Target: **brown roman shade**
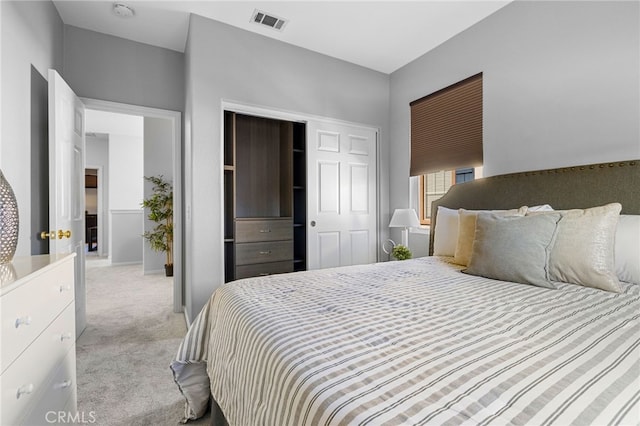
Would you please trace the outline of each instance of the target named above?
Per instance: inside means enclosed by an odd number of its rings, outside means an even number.
[[[482,129],[483,116],[482,99],[482,72],[410,103],[411,113],[411,177],[436,171],[479,166],[483,164]]]

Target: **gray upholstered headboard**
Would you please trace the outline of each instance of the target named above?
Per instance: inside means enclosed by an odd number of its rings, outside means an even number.
[[[549,204],[555,209],[586,208],[619,201],[622,205],[622,214],[640,214],[640,159],[615,162],[509,174],[489,177],[453,186],[443,197],[432,203],[432,212],[429,254],[433,255],[433,245],[438,206],[451,208],[480,209],[506,209],[545,204]]]

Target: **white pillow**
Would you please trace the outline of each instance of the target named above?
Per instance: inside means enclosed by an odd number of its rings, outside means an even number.
[[[545,205],[540,205],[532,206],[528,207],[527,213],[532,212],[547,212],[554,211],[554,209],[548,204],[543,204]]]
[[[446,208],[447,207],[438,206],[436,226],[434,231],[434,247],[433,254],[437,256],[454,256],[458,237],[458,210]]]
[[[615,238],[614,252],[616,269],[616,273],[620,281],[635,283],[640,285],[640,215],[620,215],[616,231]]]

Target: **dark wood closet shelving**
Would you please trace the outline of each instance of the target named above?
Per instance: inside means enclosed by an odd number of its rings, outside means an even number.
[[[224,180],[225,282],[247,277],[302,270],[306,269],[306,158],[305,154],[306,138],[306,124],[253,116],[224,111]]]

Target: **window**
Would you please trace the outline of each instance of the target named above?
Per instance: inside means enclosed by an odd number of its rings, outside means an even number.
[[[453,170],[433,172],[419,176],[419,218],[422,225],[430,225],[431,207],[432,202],[440,198],[454,185],[470,181],[482,177],[482,167],[477,167],[473,168],[465,168]]]

